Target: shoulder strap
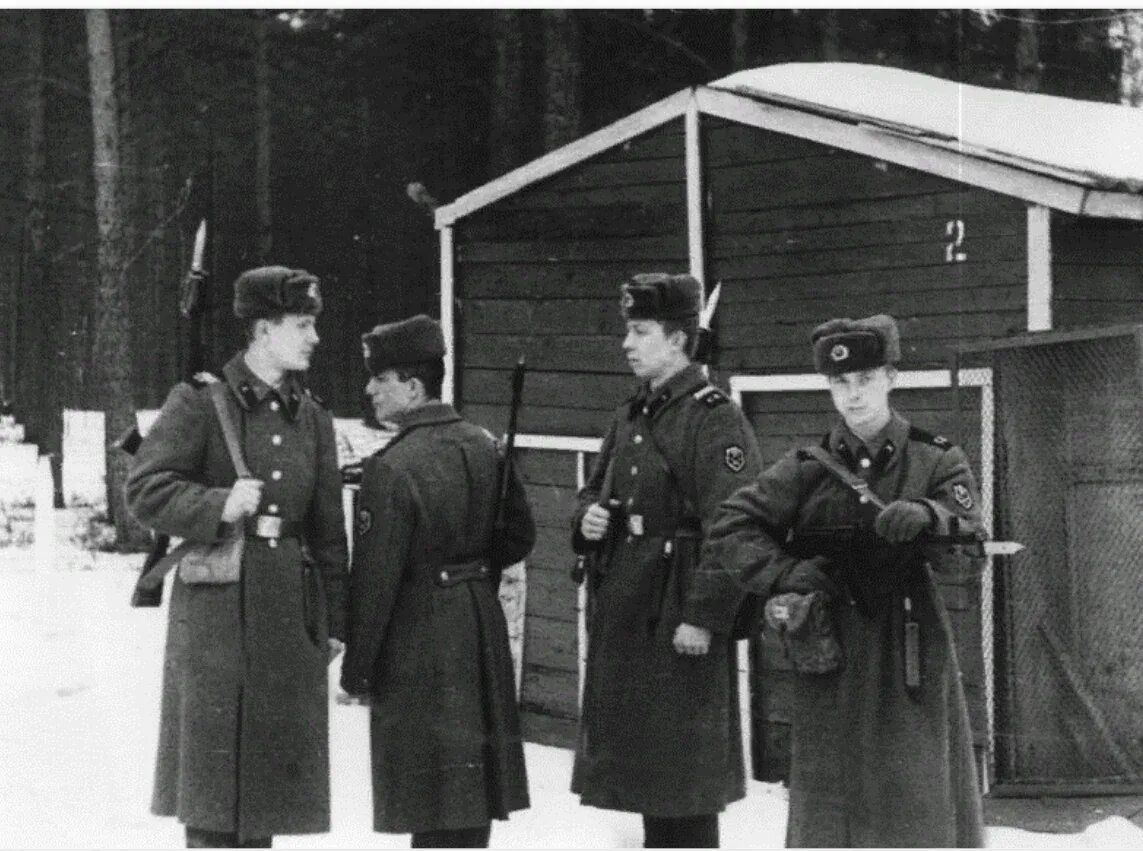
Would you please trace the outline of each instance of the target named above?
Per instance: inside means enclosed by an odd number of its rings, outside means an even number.
[[[820,444],[802,448],[801,453],[818,461],[835,478],[848,488],[857,494],[862,501],[870,504],[878,509],[884,509],[885,503],[875,495],[867,483],[863,479],[844,467],[825,449]]]
[[[647,434],[648,440],[657,453],[662,458],[670,479],[674,482],[676,491],[682,499],[684,515],[697,517],[697,511],[684,490],[682,481],[677,473],[669,455],[664,450],[662,445],[655,436],[651,423],[648,423]]]
[[[612,497],[615,472],[615,460],[617,455],[626,444],[630,437],[632,430],[629,417],[619,417],[610,454],[607,460],[599,495],[599,502],[604,505]]]
[[[225,396],[227,391],[225,383],[221,382],[214,382],[209,384],[209,391],[233,465],[239,478],[251,478],[252,474],[244,460],[237,430],[229,409],[226,404]]]

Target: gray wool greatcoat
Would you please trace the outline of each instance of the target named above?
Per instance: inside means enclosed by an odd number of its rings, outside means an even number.
[[[479,826],[529,806],[519,713],[506,622],[498,597],[499,571],[495,568],[521,561],[534,545],[535,529],[524,491],[515,476],[510,479],[503,532],[495,546],[492,535],[500,456],[496,441],[484,429],[466,422],[448,405],[434,401],[402,416],[394,440],[365,462],[356,520],[351,581],[351,617],[341,685],[350,694],[369,695],[375,831],[405,833]],[[469,581],[459,579],[466,568]]]
[[[980,561],[942,543],[891,545],[874,538],[856,495],[832,476],[818,460],[791,451],[723,504],[707,540],[688,615],[693,622],[726,631],[747,592],[769,596],[778,578],[802,558],[823,554],[832,560],[826,570],[841,584],[843,595],[829,606],[846,664],[837,674],[795,674],[787,847],[842,847],[897,846],[980,847],[983,837],[981,801],[973,759],[972,736],[950,624],[933,579],[933,571],[966,578],[979,571]],[[916,499],[930,507],[937,533],[978,531],[981,525],[978,491],[964,453],[944,439],[913,428],[895,412],[878,445],[869,450],[867,483],[881,500]],[[904,601],[908,597],[920,635],[921,685],[907,691],[904,673]],[[839,463],[861,471],[862,444],[841,422],[829,433],[824,446]],[[862,530],[858,539],[846,537],[855,526]]]
[[[591,583],[587,668],[571,788],[585,805],[664,817],[714,814],[744,795],[744,771],[738,701],[738,678],[735,646],[728,635],[715,636],[706,656],[679,655],[673,647],[674,632],[681,621],[702,538],[720,502],[756,476],[761,466],[756,439],[739,407],[705,379],[701,366],[691,364],[652,393],[647,387],[616,413],[572,520],[574,549],[586,550],[578,529],[586,507],[606,496],[620,500],[627,516],[639,518],[626,527],[616,518]],[[609,464],[614,469],[611,493],[600,495]]]
[[[328,729],[327,636],[344,636],[347,549],[332,419],[291,376],[277,393],[256,377],[238,354],[225,367],[221,376],[229,387],[228,404],[241,434],[245,461],[253,474],[265,482],[259,512],[304,523],[304,542],[316,566],[306,571],[299,538],[283,538],[273,547],[264,539],[246,537],[240,583],[225,585],[188,585],[174,577],[165,655],[159,740],[152,810],[201,829],[239,833],[240,837],[325,832],[330,827]],[[219,536],[221,511],[236,476],[208,390],[183,383],[174,387],[136,455],[126,485],[129,509],[143,524],[164,533],[205,543]]]

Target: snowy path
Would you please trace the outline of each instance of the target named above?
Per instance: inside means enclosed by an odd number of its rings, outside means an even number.
[[[38,575],[33,570],[30,550],[0,550],[0,643],[6,661],[0,669],[0,848],[181,848],[182,828],[172,819],[155,819],[148,811],[157,724],[162,648],[166,625],[165,611],[130,609],[127,603],[139,558],[73,553],[70,567]],[[584,848],[639,847],[642,832],[637,816],[583,808],[567,790],[571,760],[568,751],[529,744],[527,754],[533,808],[493,827],[494,848]],[[274,844],[283,848],[406,848],[409,838],[371,833],[366,708],[332,705],[333,829],[329,835],[281,837]],[[753,783],[747,799],[732,806],[722,818],[723,847],[781,847],[785,826],[785,791],[778,785]],[[1082,834],[1052,835],[998,827],[989,829],[990,845],[1007,848],[1143,847],[1143,832],[1121,817],[1095,824]],[[331,683],[336,681],[337,665],[331,669]]]

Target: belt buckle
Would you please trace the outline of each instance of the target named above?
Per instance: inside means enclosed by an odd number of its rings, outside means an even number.
[[[283,523],[281,517],[268,515],[257,515],[255,525],[255,535],[260,538],[276,539],[281,537],[282,527]]]
[[[627,518],[627,525],[629,533],[634,536],[639,537],[643,536],[644,532],[644,527],[643,516],[639,514],[629,514]]]

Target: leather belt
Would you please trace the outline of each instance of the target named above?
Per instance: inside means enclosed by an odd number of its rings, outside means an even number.
[[[654,522],[647,515],[629,514],[626,519],[626,527],[628,534],[634,537],[661,537],[666,538],[701,537],[702,533],[700,521],[684,519],[677,523],[664,526]]]
[[[304,529],[302,522],[286,520],[277,515],[255,515],[245,519],[244,526],[245,533],[249,536],[263,539],[274,540],[285,538],[297,538],[302,536]]]
[[[492,573],[488,559],[478,559],[472,561],[441,565],[434,578],[435,583],[441,587],[450,587],[465,582],[490,580]]]

